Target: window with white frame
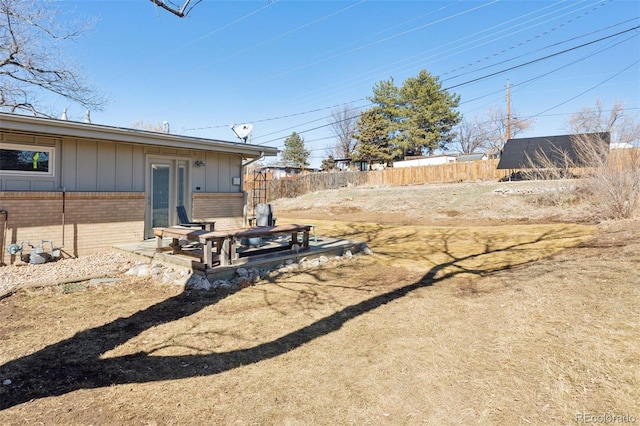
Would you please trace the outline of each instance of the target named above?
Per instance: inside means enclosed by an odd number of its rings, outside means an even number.
[[[54,170],[53,163],[54,159],[54,147],[31,146],[29,145],[7,144],[3,143],[0,146],[0,173],[5,174],[43,176],[54,176]]]

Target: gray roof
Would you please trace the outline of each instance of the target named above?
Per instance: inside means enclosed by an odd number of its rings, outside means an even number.
[[[0,130],[21,134],[39,134],[55,136],[63,136],[96,140],[115,141],[123,143],[139,144],[219,152],[236,153],[249,158],[257,158],[263,156],[276,156],[279,149],[272,147],[251,145],[243,143],[179,135],[168,133],[161,133],[141,130],[62,120],[5,113],[0,113]]]
[[[474,161],[481,160],[487,156],[487,154],[485,153],[471,153],[469,154],[459,154],[458,157],[458,161],[462,162],[467,161]]]
[[[548,158],[555,166],[560,168],[569,166],[565,163],[565,155],[569,158],[572,166],[581,167],[588,166],[577,152],[576,147],[576,141],[578,137],[581,140],[588,140],[594,143],[606,143],[608,148],[610,137],[610,133],[591,133],[589,134],[563,135],[541,137],[510,139],[506,143],[501,153],[497,169],[522,169],[535,168],[539,167],[543,168],[547,165],[541,162],[541,158]],[[606,148],[603,153],[609,152]]]

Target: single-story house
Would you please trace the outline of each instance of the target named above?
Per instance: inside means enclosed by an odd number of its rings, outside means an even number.
[[[288,177],[297,176],[302,174],[318,172],[318,169],[310,168],[303,168],[298,166],[294,166],[286,164],[269,164],[271,165],[264,166],[260,168],[260,171],[265,173],[270,174],[273,179],[278,179]]]
[[[7,244],[29,241],[31,245],[38,246],[42,240],[50,241],[68,255],[79,256],[106,249],[118,243],[135,242],[153,237],[152,227],[177,224],[176,207],[183,204],[192,219],[215,221],[218,229],[242,226],[246,223],[246,193],[242,190],[245,166],[265,156],[277,156],[277,148],[225,141],[46,118],[0,113],[0,210],[7,213],[0,216],[1,247],[0,262],[5,264]]]
[[[617,143],[611,143],[610,145],[610,149],[631,149],[635,147],[630,143],[626,142],[619,142]]]
[[[393,166],[395,168],[408,167],[412,167],[427,166],[454,163],[459,159],[454,155],[436,155],[434,156],[415,158],[410,159],[401,161],[394,161]]]
[[[387,165],[387,160],[378,159],[364,160],[354,160],[350,158],[345,158],[343,159],[334,159],[334,163],[336,168],[340,171],[380,171],[386,169]]]
[[[459,153],[461,154],[457,154],[457,158],[458,162],[480,161],[488,160],[489,158],[488,154],[486,153],[469,153],[467,154],[463,153]]]

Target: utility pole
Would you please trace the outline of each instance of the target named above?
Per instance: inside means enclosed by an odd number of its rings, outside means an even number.
[[[507,92],[506,96],[507,104],[507,113],[506,134],[506,140],[510,139],[511,137],[511,111],[510,90],[510,83],[511,82],[507,81]]]

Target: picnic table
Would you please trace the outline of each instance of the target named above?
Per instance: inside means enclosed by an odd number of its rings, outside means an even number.
[[[290,235],[287,245],[280,246],[282,250],[289,249],[305,250],[309,248],[309,233],[311,229],[311,225],[283,224],[284,225],[233,229],[212,231],[176,226],[165,228],[153,228],[156,239],[156,251],[161,252],[165,250],[163,239],[167,237],[172,239],[170,246],[174,254],[186,254],[198,256],[207,268],[212,268],[215,261],[219,262],[220,266],[231,266],[240,257],[237,248],[238,242],[244,239],[282,235]],[[202,254],[184,251],[179,242],[184,239],[202,244]],[[300,233],[302,233],[302,242],[298,238]],[[251,252],[245,255],[251,256]],[[256,254],[261,253],[256,250]],[[215,247],[215,255],[213,251]]]

